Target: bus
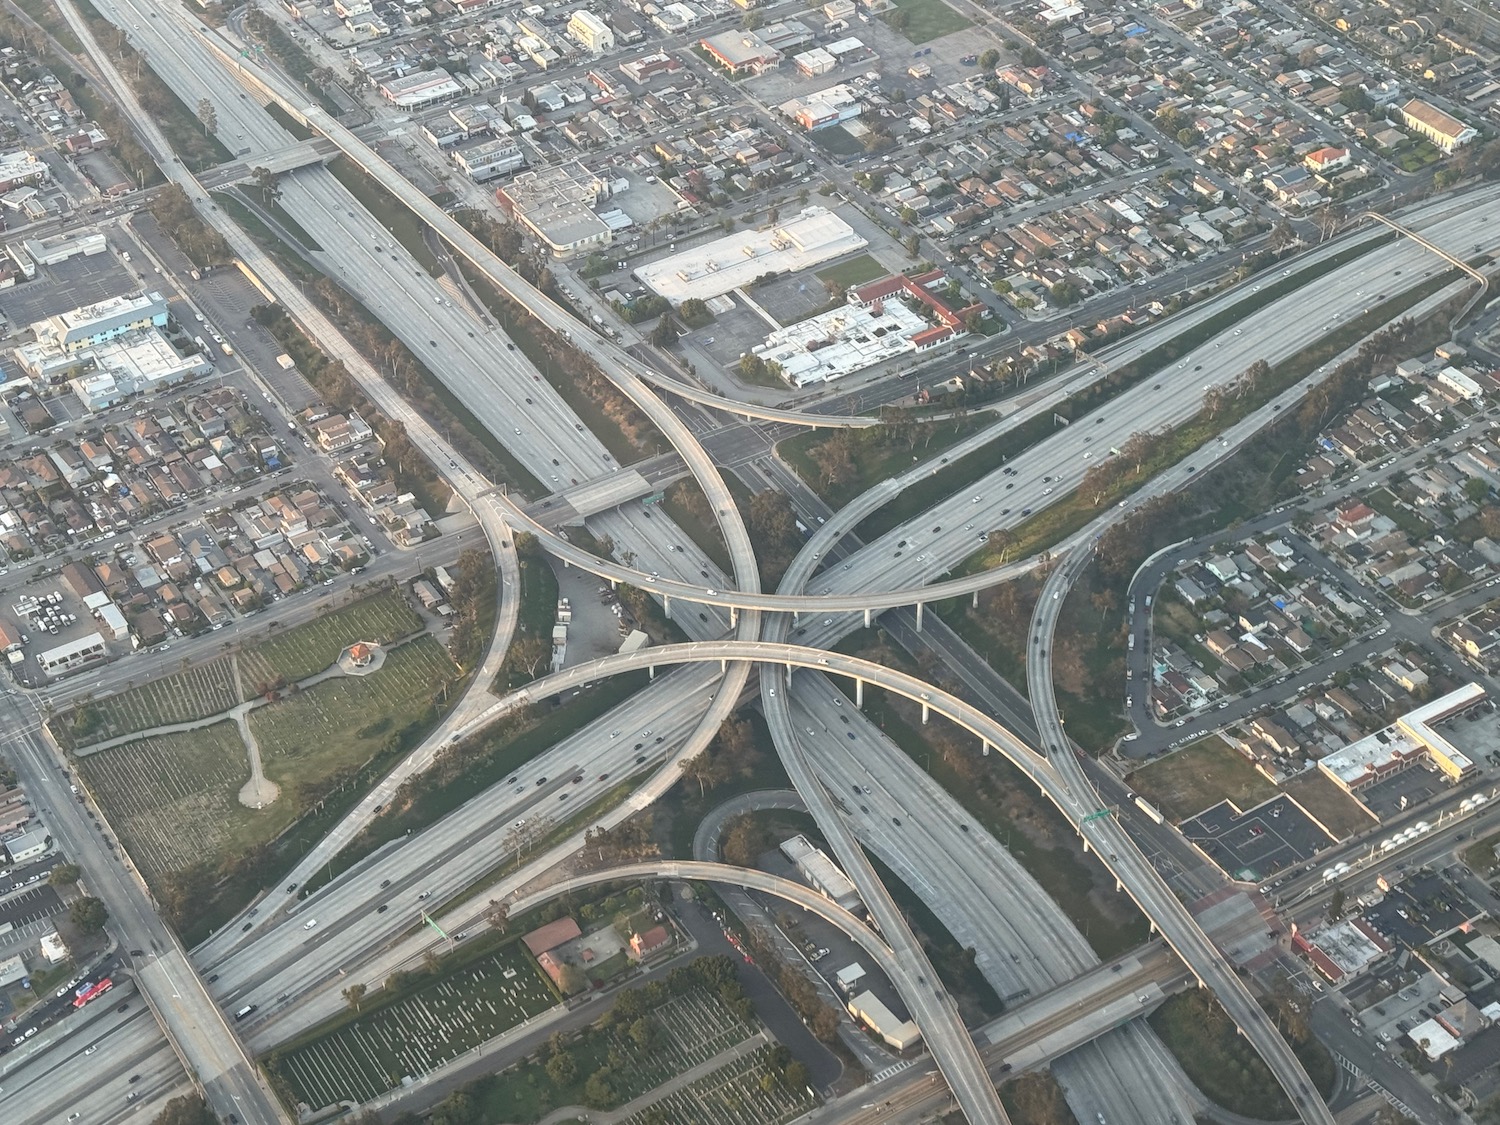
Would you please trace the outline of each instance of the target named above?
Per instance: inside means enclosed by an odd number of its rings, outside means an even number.
[[[76,993],[73,1003],[74,1008],[81,1008],[94,999],[112,989],[112,979],[107,977],[91,985],[81,986]]]

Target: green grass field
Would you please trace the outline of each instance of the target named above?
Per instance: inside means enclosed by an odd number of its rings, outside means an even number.
[[[885,276],[890,272],[869,254],[863,253],[819,271],[814,275],[825,284],[835,282],[844,288],[865,283]]]
[[[148,880],[230,852],[249,835],[257,815],[237,802],[238,789],[250,778],[246,749],[234,724],[226,721],[197,731],[137,741],[76,759],[80,776],[133,859]]]
[[[439,641],[426,635],[386,652],[384,665],[370,676],[333,678],[256,710],[249,715],[250,728],[259,745],[267,776],[283,787],[283,800],[292,791],[294,804],[309,804],[308,795],[338,776],[357,770],[402,723],[439,695],[457,673]]]
[[[1242,810],[1275,796],[1277,788],[1215,734],[1137,770],[1127,777],[1127,783],[1175,824],[1225,799],[1231,800]]]
[[[520,942],[511,942],[496,952],[389,1005],[383,1006],[266,1062],[297,1100],[316,1110],[344,1099],[361,1103],[395,1088],[405,1077],[418,1078],[551,1007],[558,1001],[554,990]]]
[[[227,710],[242,701],[235,688],[232,657],[224,656],[109,696],[90,700],[50,719],[50,727],[59,744],[69,750],[150,728],[201,719]]]
[[[893,0],[896,12],[904,13],[904,25],[899,28],[902,35],[915,45],[920,45],[972,26],[972,22],[940,0]],[[889,24],[894,13],[889,12],[882,16]]]
[[[247,690],[258,691],[262,686],[280,683],[290,684],[324,670],[334,663],[342,649],[358,640],[386,644],[420,629],[423,621],[400,593],[385,592],[358,601],[258,644],[240,656],[242,675]]]

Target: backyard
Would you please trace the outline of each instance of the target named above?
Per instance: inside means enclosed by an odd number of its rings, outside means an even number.
[[[1178,823],[1227,798],[1241,809],[1250,808],[1276,795],[1277,788],[1216,734],[1134,771],[1125,779],[1133,789],[1156,807],[1171,823]]]

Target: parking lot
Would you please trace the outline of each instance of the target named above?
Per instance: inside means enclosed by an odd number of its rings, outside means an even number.
[[[17,332],[31,323],[60,311],[84,306],[109,298],[139,291],[143,284],[109,251],[89,257],[77,257],[56,265],[40,267],[36,280],[0,292],[0,309]],[[112,245],[114,232],[107,230]]]
[[[1298,866],[1336,842],[1291,799],[1280,795],[1242,813],[1231,802],[1223,801],[1181,823],[1180,830],[1186,838],[1200,847],[1231,877],[1245,882],[1259,882],[1279,871]]]
[[[0,926],[9,923],[18,929],[29,923],[47,918],[61,910],[62,904],[55,889],[43,881],[0,902]],[[45,875],[31,876],[45,879]]]

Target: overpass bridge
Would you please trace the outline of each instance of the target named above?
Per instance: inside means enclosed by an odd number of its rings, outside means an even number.
[[[340,153],[337,145],[326,137],[315,137],[286,147],[276,152],[248,159],[239,159],[222,164],[198,176],[198,182],[208,191],[254,180],[257,169],[264,168],[275,174],[280,175],[304,167],[325,162]]]

